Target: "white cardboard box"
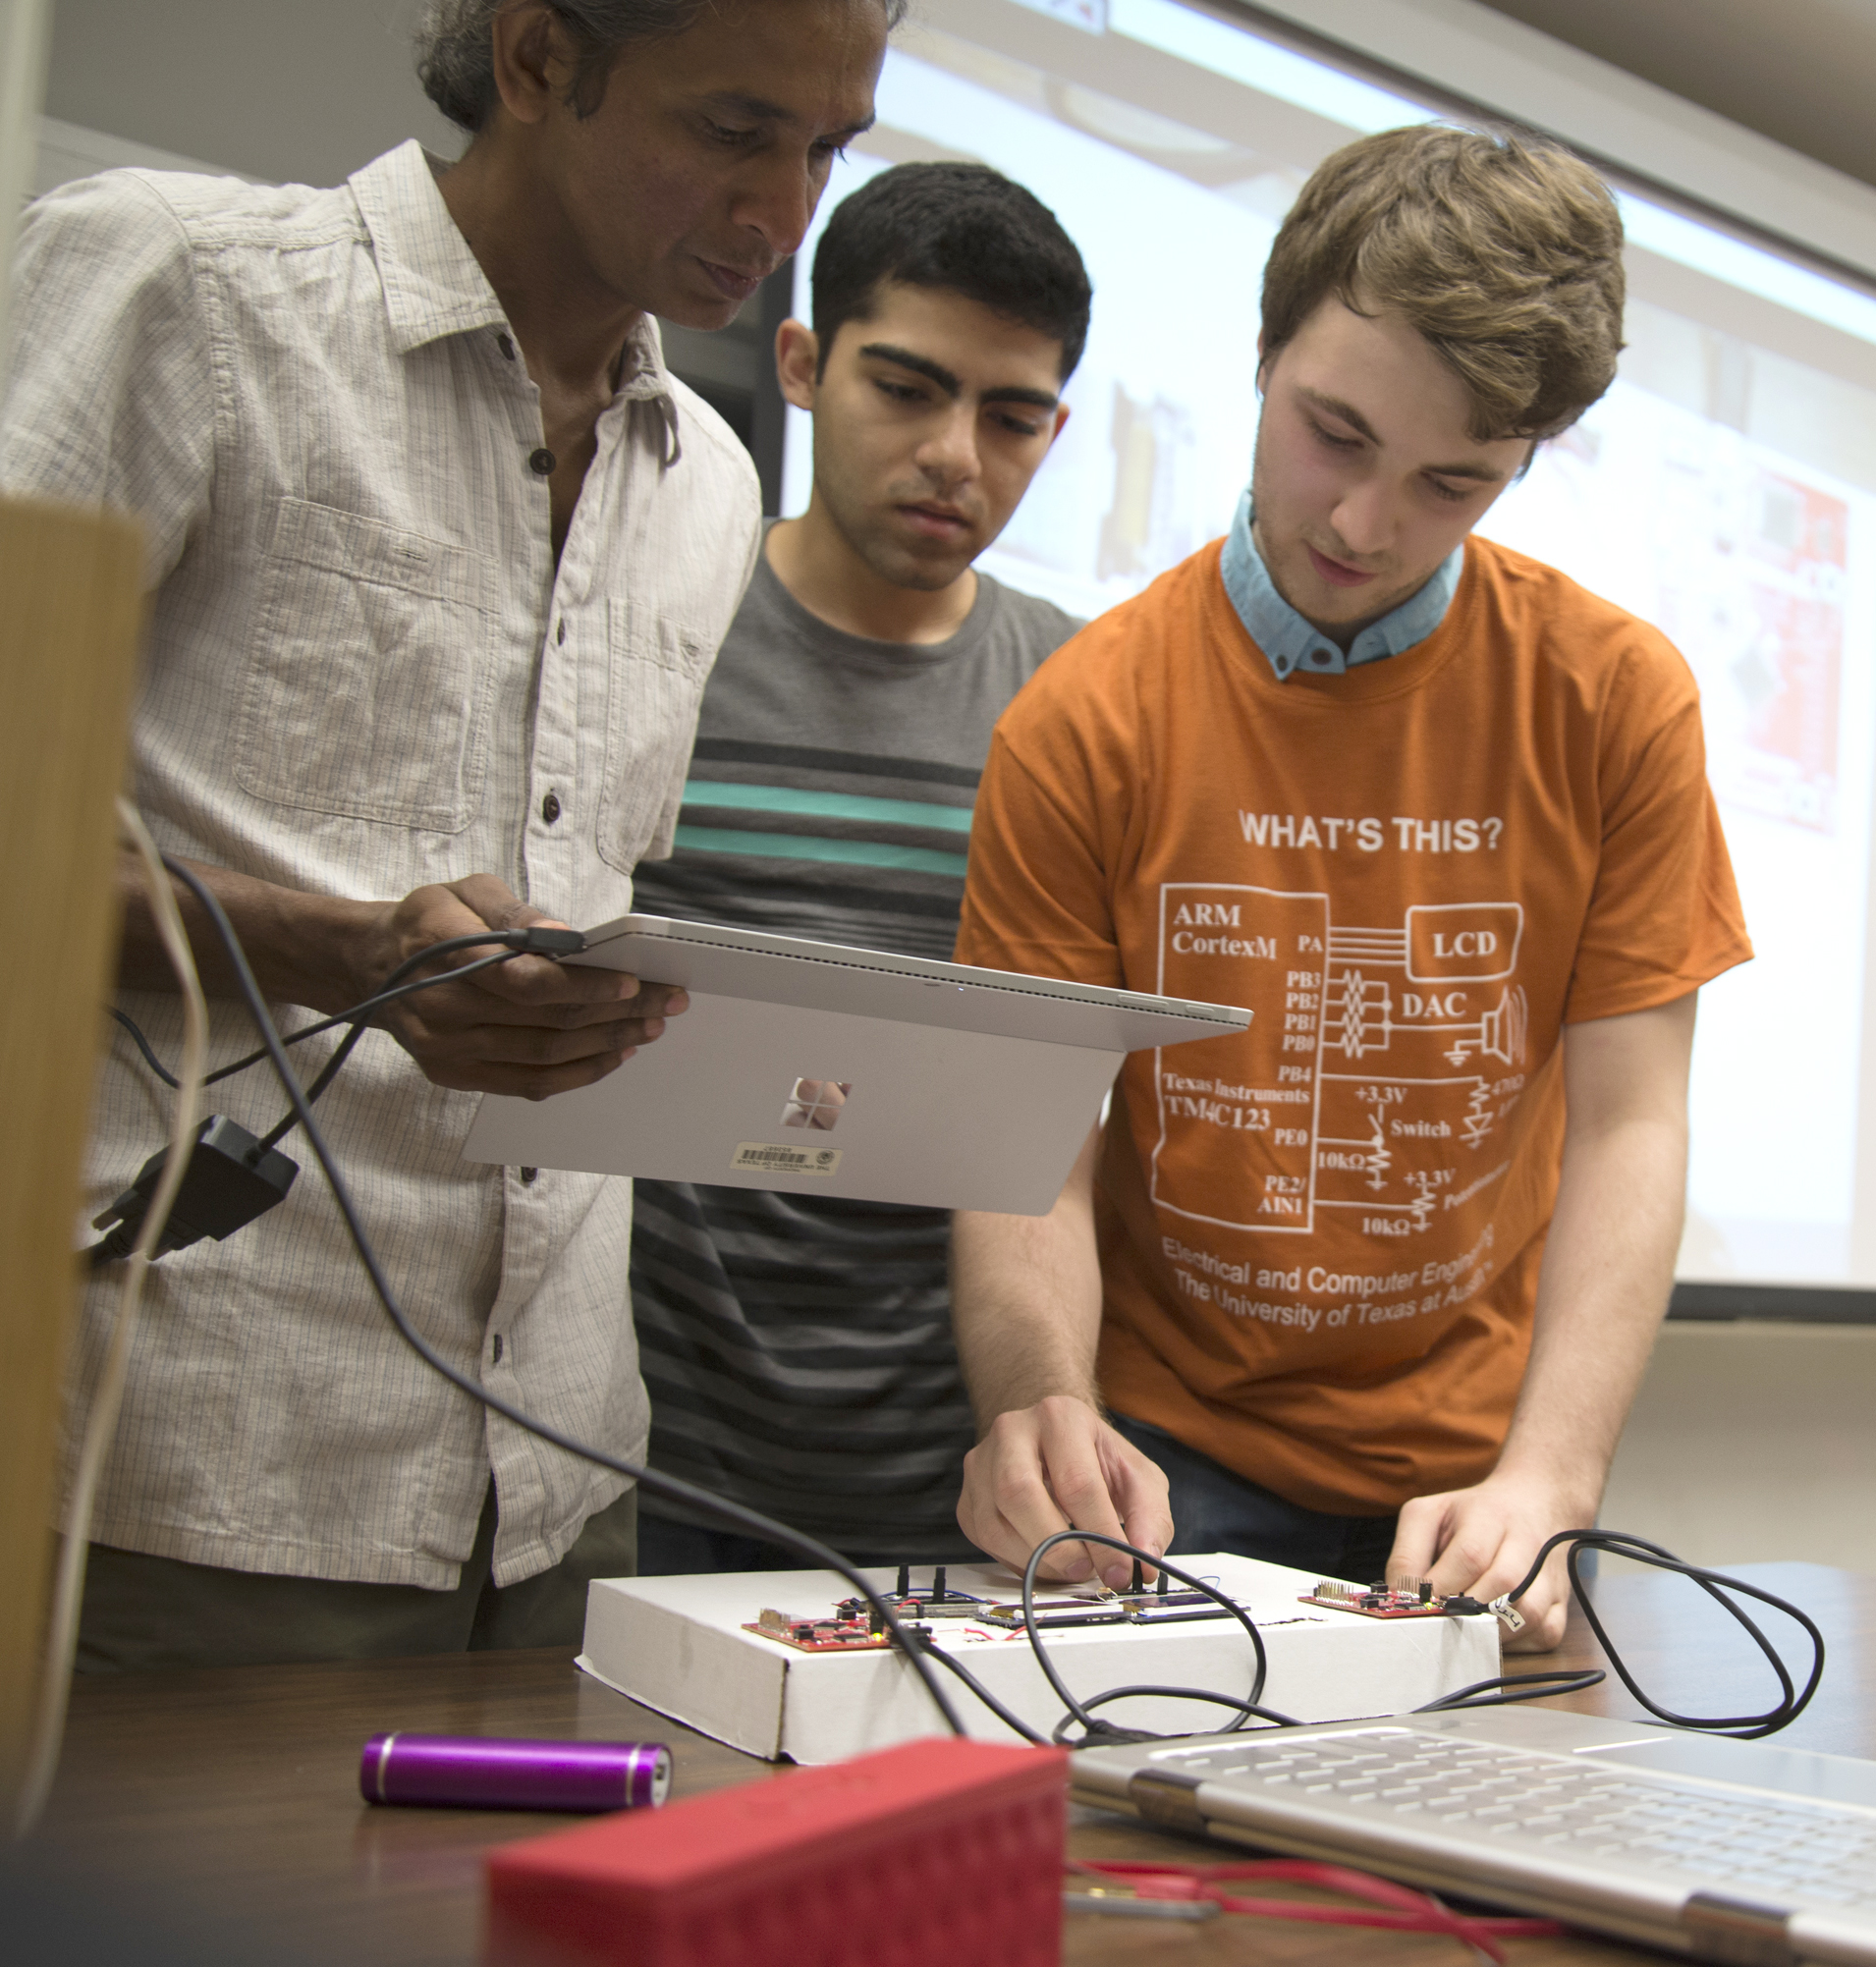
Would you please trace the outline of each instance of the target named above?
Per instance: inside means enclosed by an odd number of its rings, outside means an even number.
[[[823,1765],[943,1730],[943,1722],[910,1662],[896,1651],[808,1654],[742,1628],[768,1607],[799,1616],[823,1615],[852,1589],[834,1573],[802,1570],[598,1580],[590,1586],[580,1667],[620,1692],[738,1749],[768,1758]],[[1308,1722],[1400,1713],[1499,1672],[1499,1624],[1489,1615],[1382,1620],[1297,1603],[1316,1581],[1310,1574],[1226,1555],[1182,1557],[1182,1566],[1217,1584],[1248,1611],[1264,1638],[1270,1664],[1263,1704]],[[1122,1684],[1175,1685],[1247,1696],[1255,1665],[1250,1642],[1235,1619],[1175,1624],[1044,1630],[1043,1640],[1065,1680],[1080,1700]],[[1021,1632],[973,1639],[939,1619],[934,1632],[1007,1707],[1046,1734],[1064,1712]],[[1154,1696],[1130,1700],[1101,1712],[1123,1724],[1174,1733],[1229,1725],[1231,1710]],[[970,1734],[990,1741],[1017,1739],[961,1681],[945,1672],[945,1686]],[[986,1567],[952,1566],[951,1589],[1007,1602],[1021,1596],[1006,1574]],[[893,1571],[865,1572],[882,1589],[892,1588]]]

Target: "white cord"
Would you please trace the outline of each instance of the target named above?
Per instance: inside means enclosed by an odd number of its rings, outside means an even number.
[[[103,1465],[114,1436],[127,1375],[131,1345],[152,1251],[161,1234],[193,1151],[207,1064],[208,1021],[204,997],[172,884],[143,820],[129,800],[117,799],[119,824],[142,861],[151,909],[185,1005],[184,1039],[167,1159],[125,1269],[107,1352],[88,1417],[67,1511],[51,1610],[30,1756],[15,1827],[16,1838],[28,1835],[42,1812],[58,1767],[74,1666],[93,1506]]]

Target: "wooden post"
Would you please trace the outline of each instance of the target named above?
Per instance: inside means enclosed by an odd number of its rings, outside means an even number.
[[[48,1601],[62,1378],[78,1291],[73,1250],[81,1166],[119,925],[113,896],[114,797],[125,780],[130,707],[142,613],[140,533],[129,519],[0,498],[0,841],[5,842],[7,942],[0,1028],[0,1796],[10,1822],[24,1774]]]
[[[0,0],[0,380],[5,379],[10,291],[9,272],[18,217],[32,183],[50,43],[49,0]]]

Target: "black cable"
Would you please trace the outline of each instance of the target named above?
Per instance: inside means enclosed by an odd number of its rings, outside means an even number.
[[[459,982],[492,967],[512,962],[526,952],[516,950],[506,950],[467,964],[450,967],[434,975],[397,982],[399,971],[393,971],[387,985],[362,1003],[282,1037],[284,1045],[292,1045],[346,1024],[354,1024],[370,1017],[389,1005],[415,994],[446,983]],[[217,1080],[267,1057],[263,1049],[259,1054],[221,1070],[212,1076]],[[410,960],[414,962],[427,959],[436,953],[432,949]]]
[[[1109,1689],[1079,1704],[1089,1714],[1107,1704],[1133,1697],[1176,1698],[1240,1710],[1228,1732],[1238,1730],[1248,1714],[1258,1716],[1276,1726],[1300,1726],[1306,1723],[1264,1707],[1247,1704],[1236,1697],[1200,1689],[1157,1684],[1137,1684]],[[1111,1723],[1102,1722],[1100,1741],[1105,1746],[1121,1741],[1138,1741],[1174,1738],[1139,1730],[1115,1728]],[[1057,1745],[1065,1744],[1067,1729],[1077,1720],[1074,1714],[1065,1714],[1050,1735]],[[1066,1744],[1075,1747],[1093,1745],[1086,1741]]]
[[[956,1675],[998,1720],[1032,1745],[1047,1746],[1048,1741],[994,1695],[955,1657],[936,1644],[932,1636],[914,1627],[907,1629],[909,1641],[922,1649],[929,1658],[936,1660]]]
[[[1568,1563],[1573,1591],[1611,1666],[1628,1690],[1651,1715],[1674,1726],[1751,1739],[1782,1729],[1804,1711],[1821,1680],[1825,1657],[1824,1638],[1813,1620],[1798,1608],[1750,1583],[1682,1561],[1658,1546],[1622,1532],[1563,1531],[1546,1542],[1522,1582],[1506,1597],[1514,1602],[1530,1589],[1552,1550],[1570,1544]],[[1259,1705],[1265,1677],[1262,1639],[1241,1610],[1210,1586],[1151,1554],[1095,1533],[1068,1530],[1048,1539],[1033,1553],[1024,1577],[1023,1614],[1031,1646],[1052,1687],[1069,1710],[1050,1737],[1061,1743],[1070,1725],[1078,1721],[1086,1732],[1076,1745],[1162,1738],[1141,1730],[1124,1730],[1093,1719],[1094,1709],[1134,1695],[1191,1699],[1237,1710],[1230,1732],[1253,1715],[1282,1726],[1303,1724]],[[1232,1612],[1250,1632],[1258,1654],[1258,1672],[1248,1701],[1200,1689],[1149,1686],[1119,1687],[1078,1703],[1055,1669],[1038,1635],[1032,1601],[1040,1556],[1057,1544],[1075,1541],[1115,1549],[1160,1568]],[[1755,1642],[1778,1677],[1783,1699],[1762,1715],[1707,1718],[1683,1716],[1654,1702],[1639,1687],[1607,1634],[1580,1576],[1577,1559],[1580,1549],[1604,1550],[1691,1579],[1726,1609]],[[1556,1669],[1494,1677],[1457,1690],[1413,1711],[1426,1714],[1504,1706],[1580,1692],[1607,1680],[1602,1668]],[[1747,1613],[1725,1595],[1735,1589],[1788,1613],[1806,1631],[1814,1650],[1812,1668],[1800,1693],[1780,1655]]]
[[[625,1461],[569,1437],[480,1386],[442,1357],[410,1323],[386,1278],[354,1202],[296,1077],[236,933],[215,896],[186,867],[165,854],[163,865],[192,891],[208,915],[234,967],[241,993],[262,1038],[268,1056],[326,1178],[375,1292],[401,1339],[435,1372],[479,1404],[552,1447],[638,1483],[643,1489],[697,1508],[748,1534],[783,1545],[821,1568],[832,1569],[855,1588],[907,1655],[954,1735],[966,1733],[924,1650],[910,1642],[891,1606],[845,1557],[787,1525],[667,1474]]]
[[[181,1082],[160,1061],[143,1032],[126,1013],[116,1007],[109,1007],[109,1015],[128,1031],[150,1069],[165,1086],[172,1090],[180,1090]]]
[[[513,959],[522,951],[508,951],[435,975],[407,982],[398,981],[434,954],[434,949],[419,953],[393,971],[385,989],[363,1004],[294,1036],[310,1036],[346,1021],[353,1027],[305,1091],[306,1106],[312,1106],[330,1086],[358,1045],[379,1008],[442,983],[458,981]],[[260,1141],[261,1150],[274,1150],[298,1123],[297,1113],[291,1111]],[[458,946],[486,939],[454,939]]]
[[[1522,1581],[1507,1597],[1513,1604],[1532,1587],[1552,1551],[1568,1543],[1567,1565],[1572,1587],[1593,1633],[1628,1693],[1649,1713],[1670,1725],[1753,1740],[1786,1727],[1805,1710],[1820,1683],[1825,1663],[1825,1639],[1814,1621],[1797,1607],[1748,1582],[1679,1560],[1663,1548],[1628,1534],[1594,1529],[1562,1531],[1546,1541]],[[1727,1611],[1746,1631],[1772,1667],[1783,1692],[1779,1703],[1759,1715],[1709,1718],[1683,1716],[1657,1704],[1642,1691],[1609,1638],[1580,1576],[1577,1557],[1583,1549],[1600,1551],[1689,1578]],[[1804,1629],[1813,1646],[1813,1664],[1802,1693],[1797,1692],[1782,1658],[1749,1615],[1726,1595],[1737,1590],[1789,1615]]]
[[[1530,1673],[1497,1676],[1460,1689],[1422,1705],[1411,1712],[1430,1713],[1469,1708],[1495,1707],[1584,1691],[1606,1680],[1607,1674],[1600,1668],[1555,1669]],[[1497,1692],[1523,1687],[1536,1688],[1541,1682],[1546,1692]]]
[[[484,947],[494,942],[516,945],[527,931],[490,931],[448,940],[429,946],[396,967],[376,993],[359,1004],[281,1037],[282,1045],[290,1047],[343,1025],[356,1023],[398,1000],[443,983],[459,981],[530,952],[524,947],[510,947],[498,955],[411,983],[402,982],[416,966],[466,948]],[[131,1036],[147,1065],[164,1085],[177,1090],[179,1081],[160,1061],[140,1027],[121,1010],[112,1006],[108,1012]],[[269,1059],[264,1046],[205,1076],[204,1085],[213,1085]]]
[[[1242,1608],[1210,1584],[1179,1568],[1164,1557],[1103,1534],[1072,1529],[1045,1538],[1031,1553],[1022,1581],[1022,1609],[1025,1631],[1039,1666],[1068,1712],[1067,1721],[1079,1721],[1084,1731],[1082,1746],[1092,1740],[1176,1738],[1151,1735],[1143,1731],[1119,1729],[1093,1716],[1092,1708],[1138,1691],[1165,1692],[1161,1689],[1116,1689],[1083,1704],[1073,1694],[1054,1666],[1039,1635],[1033,1603],[1038,1567],[1048,1552],[1065,1541],[1104,1546],[1162,1571],[1220,1606],[1242,1626],[1252,1644],[1257,1665],[1249,1697],[1245,1700],[1191,1690],[1177,1690],[1185,1695],[1236,1710],[1233,1730],[1254,1716],[1278,1725],[1300,1725],[1296,1720],[1259,1706],[1269,1666],[1261,1633]],[[1054,1738],[1059,1740],[1066,1721],[1058,1725]]]

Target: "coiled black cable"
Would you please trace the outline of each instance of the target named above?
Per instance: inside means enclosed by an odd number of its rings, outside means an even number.
[[[1506,1596],[1514,1604],[1532,1587],[1553,1550],[1568,1544],[1567,1563],[1572,1589],[1594,1635],[1622,1683],[1638,1703],[1660,1721],[1684,1729],[1755,1739],[1785,1728],[1806,1709],[1821,1680],[1826,1655],[1824,1637],[1814,1621],[1797,1607],[1757,1586],[1677,1558],[1660,1546],[1625,1533],[1593,1529],[1559,1532],[1544,1544],[1520,1584]],[[1604,1552],[1692,1580],[1745,1630],[1772,1667],[1782,1690],[1780,1701],[1763,1713],[1743,1716],[1700,1717],[1683,1715],[1658,1704],[1640,1688],[1612,1643],[1579,1574],[1578,1556],[1585,1549]],[[1813,1666],[1800,1693],[1781,1656],[1750,1616],[1726,1594],[1737,1591],[1786,1613],[1802,1627],[1813,1646]]]
[[[1234,1709],[1233,1730],[1254,1716],[1276,1725],[1300,1725],[1295,1719],[1259,1706],[1268,1670],[1267,1654],[1261,1634],[1243,1608],[1208,1583],[1185,1571],[1166,1558],[1102,1534],[1070,1529],[1045,1539],[1031,1552],[1022,1581],[1022,1608],[1025,1630],[1039,1666],[1068,1712],[1052,1737],[1060,1742],[1069,1723],[1079,1722],[1084,1736],[1074,1745],[1163,1738],[1144,1731],[1120,1729],[1094,1716],[1094,1708],[1136,1695],[1176,1696]],[[1131,1686],[1109,1690],[1084,1703],[1074,1695],[1051,1660],[1038,1632],[1033,1604],[1038,1568],[1049,1551],[1066,1542],[1101,1545],[1163,1571],[1217,1604],[1242,1626],[1252,1645],[1256,1666],[1249,1695],[1243,1699],[1203,1690],[1151,1686]]]
[[[1509,1600],[1514,1603],[1531,1588],[1552,1551],[1568,1543],[1571,1585],[1595,1637],[1624,1686],[1648,1713],[1672,1726],[1753,1739],[1786,1727],[1803,1712],[1820,1684],[1825,1662],[1825,1641],[1814,1621],[1797,1607],[1748,1582],[1683,1561],[1647,1540],[1613,1531],[1573,1529],[1549,1539]],[[1023,1605],[1025,1630],[1039,1665],[1067,1711],[1050,1735],[1059,1744],[1077,1721],[1084,1733],[1069,1745],[1079,1747],[1163,1738],[1143,1730],[1121,1729],[1095,1717],[1094,1710],[1119,1700],[1143,1696],[1200,1701],[1236,1711],[1226,1731],[1235,1731],[1253,1716],[1277,1726],[1308,1725],[1261,1705],[1267,1664],[1261,1638],[1245,1611],[1211,1586],[1154,1554],[1095,1533],[1067,1529],[1038,1545],[1025,1571]],[[1067,1541],[1102,1545],[1163,1570],[1233,1613],[1250,1634],[1258,1664],[1248,1699],[1202,1689],[1156,1685],[1122,1686],[1078,1702],[1055,1667],[1037,1629],[1033,1605],[1037,1568],[1047,1551]],[[1603,1550],[1690,1579],[1723,1605],[1759,1647],[1779,1681],[1782,1699],[1762,1714],[1719,1717],[1684,1716],[1661,1705],[1643,1692],[1608,1635],[1580,1575],[1576,1555],[1583,1549]],[[1608,1679],[1603,1668],[1556,1668],[1503,1675],[1460,1688],[1413,1711],[1425,1714],[1499,1707],[1584,1691]],[[1725,1595],[1737,1590],[1793,1617],[1813,1644],[1813,1664],[1800,1691],[1777,1650],[1748,1614]],[[1003,1709],[947,1656],[942,1656],[996,1713],[1027,1740],[1039,1737]]]
[[[1412,1712],[1431,1713],[1510,1705],[1536,1699],[1580,1692],[1606,1681],[1607,1675],[1601,1668],[1560,1669],[1495,1677],[1469,1685],[1422,1705]]]
[[[442,1357],[411,1324],[392,1289],[334,1159],[313,1117],[306,1094],[298,1082],[235,930],[212,892],[187,867],[165,854],[164,866],[193,894],[208,915],[236,972],[241,994],[261,1035],[267,1055],[321,1168],[372,1287],[398,1335],[426,1365],[473,1400],[550,1446],[635,1482],[650,1493],[680,1501],[745,1532],[785,1546],[820,1568],[831,1569],[855,1587],[910,1661],[953,1734],[966,1732],[924,1650],[910,1644],[892,1607],[855,1566],[834,1550],[787,1525],[667,1474],[623,1460],[572,1438],[480,1386]]]

